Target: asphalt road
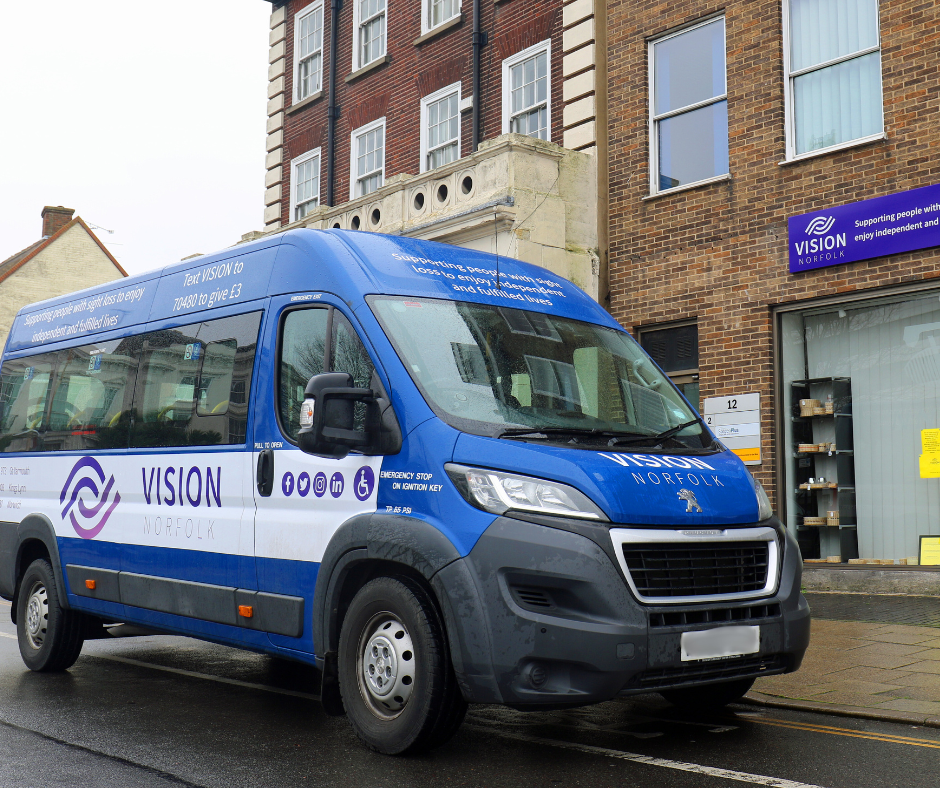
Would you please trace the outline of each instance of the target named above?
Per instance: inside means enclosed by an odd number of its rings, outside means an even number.
[[[326,717],[315,698],[314,672],[304,666],[183,638],[156,636],[88,642],[76,666],[66,673],[45,675],[28,672],[20,659],[8,605],[0,601],[0,787],[97,786],[198,786],[228,788],[267,786],[368,786],[372,788],[461,786],[521,788],[551,786],[706,788],[737,785],[840,788],[935,787],[940,756],[940,730],[738,705],[706,717],[679,712],[654,695],[566,712],[521,713],[497,707],[474,707],[453,741],[428,755],[395,759],[371,753],[360,744],[344,719]]]

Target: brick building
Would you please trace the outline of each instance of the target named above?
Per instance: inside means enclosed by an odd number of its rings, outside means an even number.
[[[693,398],[723,398],[709,403],[712,422],[751,463],[788,527],[798,534],[806,557],[902,561],[918,555],[922,537],[940,533],[940,497],[938,433],[922,432],[940,427],[940,231],[937,227],[940,135],[940,5],[909,0],[678,0],[669,3],[625,0],[608,8],[611,310],[620,322],[634,332]],[[760,407],[749,419],[726,411],[745,394],[759,394]]]
[[[42,238],[28,247],[0,262],[0,335],[4,344],[16,313],[25,305],[127,276],[127,274],[84,221],[79,217],[73,217],[74,210],[60,206],[45,206],[42,211]]]
[[[595,18],[595,0],[496,0],[273,0],[270,39],[265,209],[265,232],[300,226],[370,230],[444,241],[505,254],[538,264],[573,280],[597,297],[605,258],[606,166],[597,166],[605,154],[606,136],[596,134],[604,126],[603,27]]]

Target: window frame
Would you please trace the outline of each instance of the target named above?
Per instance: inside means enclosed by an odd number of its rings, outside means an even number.
[[[793,72],[790,67],[791,51],[790,7],[792,0],[785,0],[781,3],[783,54],[783,71],[786,82],[784,90],[785,118],[785,162],[797,161],[865,144],[885,138],[883,59],[879,61],[881,66],[879,84],[880,90],[881,130],[873,134],[805,152],[800,154],[796,154],[796,121],[794,87],[795,80],[800,76],[827,68],[854,59],[863,57],[874,52],[882,52],[882,41],[880,21],[880,0],[875,0],[877,20],[877,45]]]
[[[294,17],[294,53],[292,103],[296,104],[322,92],[323,82],[324,49],[323,42],[323,30],[325,19],[324,4],[323,0],[317,1],[297,12]],[[319,47],[302,60],[299,56],[301,39],[301,23],[305,17],[313,14],[318,11],[320,12],[320,24]],[[318,54],[320,58],[320,66],[316,89],[302,96],[300,90],[302,83],[300,76],[300,70],[302,62]]]
[[[317,189],[316,193],[317,207],[320,205],[320,182],[322,178],[322,164],[321,147],[317,147],[291,160],[290,165],[290,169],[289,222],[299,221],[305,217],[296,217],[296,212],[299,205],[297,199],[296,188],[298,184],[298,168],[315,158],[318,159]]]
[[[419,172],[423,173],[433,169],[428,166],[429,144],[429,106],[456,93],[457,101],[458,132],[456,138],[457,149],[455,161],[461,159],[462,115],[460,109],[460,105],[462,98],[462,83],[458,81],[424,97],[420,101],[420,159]],[[439,145],[435,150],[453,144],[453,139],[444,144]]]
[[[450,16],[441,20],[438,24],[434,25],[431,22],[432,5],[435,0],[422,0],[421,27],[421,34],[423,35],[439,28],[456,18],[460,16],[462,8],[462,0],[456,0],[455,9],[454,13]]]
[[[700,384],[700,369],[701,365],[700,344],[698,330],[699,326],[697,318],[675,322],[645,325],[636,329],[636,341],[653,360],[659,366],[658,362],[644,345],[644,337],[655,333],[685,328],[696,327],[696,342],[695,351],[698,362],[694,367],[682,368],[670,371],[662,370],[665,374],[687,399],[687,395],[683,387],[693,383]],[[700,414],[701,400],[701,394],[698,402],[690,402],[696,412]]]
[[[546,71],[547,87],[545,104],[547,119],[546,129],[548,141],[552,141],[552,114],[551,110],[552,76],[551,38],[548,38],[503,60],[502,65],[502,134],[509,133],[512,118],[511,107],[511,94],[510,71],[512,67],[544,52],[547,57],[547,67]],[[531,106],[527,111],[532,110]]]
[[[728,172],[715,175],[696,181],[682,184],[666,189],[659,189],[659,148],[658,123],[720,102],[728,100],[727,20],[723,12],[672,30],[648,40],[647,45],[648,79],[648,123],[649,155],[649,196],[687,189],[713,181],[727,179],[730,174],[730,130],[728,135],[729,155]],[[659,115],[655,115],[655,45],[713,23],[722,19],[725,58],[724,71],[724,93]]]
[[[387,55],[388,51],[388,0],[384,0],[384,6],[380,14],[373,15],[364,20],[360,19],[360,10],[361,0],[353,0],[352,63],[351,71],[354,73],[379,60]],[[363,26],[380,16],[383,18],[382,24],[384,45],[381,52],[367,62],[361,62],[361,34]]]
[[[376,120],[363,125],[354,130],[350,134],[350,200],[355,200],[373,193],[385,185],[385,179],[387,139],[386,117],[384,116]],[[375,130],[380,127],[383,131],[382,156],[382,166],[380,170],[370,172],[369,178],[377,172],[381,173],[381,181],[378,187],[364,195],[357,194],[359,179],[357,172],[357,142],[359,138]]]

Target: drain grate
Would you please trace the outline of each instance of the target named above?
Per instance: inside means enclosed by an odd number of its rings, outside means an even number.
[[[804,594],[809,603],[814,618],[825,619],[940,627],[940,597],[929,597],[864,594],[837,592],[808,592]]]

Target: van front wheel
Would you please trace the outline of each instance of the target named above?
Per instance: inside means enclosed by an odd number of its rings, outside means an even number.
[[[357,735],[370,748],[389,755],[419,752],[443,744],[458,728],[466,709],[450,662],[442,621],[433,602],[422,586],[404,578],[380,577],[369,582],[356,594],[346,614],[340,637],[338,668],[340,688],[346,713]]]
[[[23,661],[30,670],[42,672],[62,671],[72,666],[79,656],[84,642],[85,622],[82,614],[63,608],[60,604],[52,566],[44,559],[37,559],[26,569],[20,584],[17,602],[17,631],[19,647]]]

